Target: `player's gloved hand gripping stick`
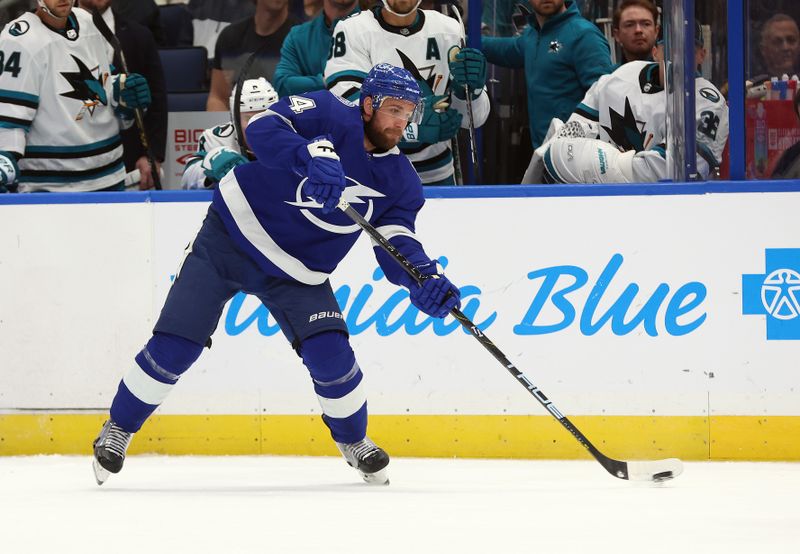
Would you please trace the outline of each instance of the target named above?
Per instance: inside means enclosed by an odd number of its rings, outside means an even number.
[[[567,419],[539,389],[522,373],[514,365],[472,321],[454,305],[448,312],[476,339],[516,378],[518,382],[570,432],[610,474],[620,479],[659,482],[671,479],[683,472],[682,462],[676,458],[647,461],[623,461],[609,458],[596,448],[571,421]],[[402,254],[379,232],[345,200],[340,199],[337,206],[357,224],[399,264],[408,276],[423,287],[428,277]]]
[[[331,212],[336,208],[346,184],[345,174],[338,155],[328,137],[321,136],[313,139],[307,144],[300,147],[297,154],[299,165],[296,171],[307,179],[303,183],[303,192],[318,202],[322,205],[322,213],[326,214]]]

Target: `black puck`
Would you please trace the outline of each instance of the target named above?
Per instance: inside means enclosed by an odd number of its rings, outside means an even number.
[[[665,472],[660,472],[653,475],[652,480],[655,482],[662,482],[673,478],[674,476],[672,471],[663,471]]]

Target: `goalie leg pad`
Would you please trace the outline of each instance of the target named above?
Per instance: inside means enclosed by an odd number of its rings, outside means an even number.
[[[111,406],[111,417],[114,422],[126,431],[133,433],[139,430],[144,422],[169,394],[181,375],[196,361],[202,351],[203,346],[178,336],[165,333],[155,333],[135,358],[136,364],[123,378]]]
[[[336,442],[351,443],[361,441],[366,434],[367,418],[366,394],[363,384],[363,375],[350,345],[346,334],[338,331],[326,331],[305,339],[300,345],[299,352],[312,378],[315,390],[323,412],[323,419],[331,431],[332,436]]]
[[[552,182],[561,183],[628,183],[633,182],[632,162],[635,151],[621,152],[612,145],[598,139],[578,138],[559,138],[552,142],[544,157],[545,171]]]

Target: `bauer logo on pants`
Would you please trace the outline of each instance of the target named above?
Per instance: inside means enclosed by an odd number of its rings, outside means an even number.
[[[761,274],[742,274],[742,313],[746,315],[766,315],[766,328],[767,340],[800,340],[800,249],[765,249],[765,272]]]

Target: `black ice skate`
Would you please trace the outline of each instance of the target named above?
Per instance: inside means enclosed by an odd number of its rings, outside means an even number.
[[[94,458],[93,463],[94,474],[98,485],[102,485],[109,477],[111,473],[118,473],[122,468],[124,462],[126,451],[133,435],[132,433],[126,432],[109,419],[104,424],[99,435],[93,443]]]
[[[386,468],[390,460],[388,454],[382,449],[374,444],[369,438],[366,437],[362,440],[355,443],[335,443],[349,465],[357,470],[364,480],[368,484],[389,485],[389,480]]]

